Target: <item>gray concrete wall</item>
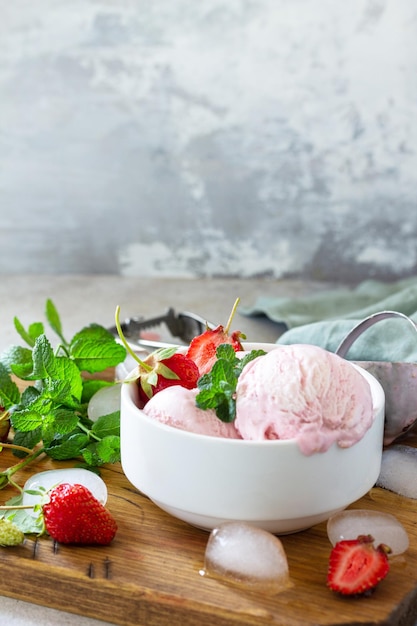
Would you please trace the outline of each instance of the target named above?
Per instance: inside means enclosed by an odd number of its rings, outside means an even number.
[[[417,273],[417,4],[412,0],[35,0],[0,0],[0,272],[109,273],[150,276],[296,276],[355,282],[367,277],[392,279]]]

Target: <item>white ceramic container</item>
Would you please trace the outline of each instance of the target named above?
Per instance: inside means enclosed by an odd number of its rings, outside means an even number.
[[[363,438],[350,448],[341,448],[335,443],[325,452],[306,456],[301,452],[295,440],[251,441],[224,439],[191,433],[162,424],[145,415],[137,406],[137,391],[135,383],[122,384],[121,401],[121,456],[123,470],[129,481],[163,510],[192,525],[209,530],[226,521],[245,521],[276,534],[285,534],[300,531],[326,520],[333,514],[343,509],[366,494],[376,482],[380,471],[383,445],[384,417],[384,392],[379,382],[365,370],[354,365],[370,383],[373,398],[374,422]],[[274,344],[247,344],[246,348],[260,347],[269,350],[278,347]]]

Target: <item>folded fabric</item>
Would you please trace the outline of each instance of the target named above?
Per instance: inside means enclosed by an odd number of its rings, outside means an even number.
[[[387,284],[379,281],[367,280],[354,289],[340,288],[297,298],[274,298],[260,297],[252,308],[241,309],[242,314],[252,316],[264,315],[287,329],[276,342],[281,344],[304,343],[317,345],[334,352],[353,327],[363,319],[376,312],[387,310],[401,312],[417,322],[417,278],[411,278]],[[392,361],[417,362],[417,332],[404,319],[387,319],[379,322],[367,330],[354,342],[346,357],[351,360]]]

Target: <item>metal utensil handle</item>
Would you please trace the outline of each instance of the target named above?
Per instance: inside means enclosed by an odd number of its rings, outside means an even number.
[[[407,321],[412,325],[413,329],[417,332],[417,326],[413,320],[406,315],[402,313],[394,311],[382,311],[371,315],[360,322],[355,326],[341,342],[336,350],[336,354],[344,358],[352,345],[361,334],[367,329],[376,323],[384,319],[392,318],[396,317],[401,318]]]

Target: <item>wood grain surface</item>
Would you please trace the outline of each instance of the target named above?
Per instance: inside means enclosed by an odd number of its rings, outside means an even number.
[[[103,468],[102,476],[108,487],[109,496],[107,505],[117,520],[119,527],[115,540],[109,547],[80,547],[57,545],[49,538],[28,538],[22,546],[0,549],[0,594],[124,626],[233,626],[257,626],[268,624],[283,626],[360,625],[370,624],[415,625],[417,613],[417,502],[376,488],[353,506],[393,513],[404,525],[410,536],[410,547],[406,554],[392,559],[391,572],[370,597],[345,599],[326,589],[327,562],[330,550],[325,524],[318,525],[307,531],[281,537],[288,557],[292,586],[282,593],[272,596],[236,588],[218,580],[201,575],[208,533],[190,526],[166,514],[129,484],[118,464]],[[57,462],[45,459],[17,474],[20,485],[34,472],[57,467]],[[3,470],[14,462],[9,450],[4,449],[0,455],[0,465]],[[0,493],[1,504],[5,502],[13,493],[9,487]]]

